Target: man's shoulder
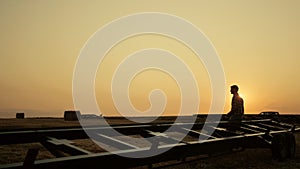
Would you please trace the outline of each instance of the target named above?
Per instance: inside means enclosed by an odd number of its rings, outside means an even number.
[[[241,96],[237,95],[233,97],[235,98],[234,99],[241,101],[243,101],[243,98]]]

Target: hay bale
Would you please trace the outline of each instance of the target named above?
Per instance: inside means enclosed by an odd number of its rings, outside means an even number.
[[[19,119],[24,119],[25,117],[25,113],[16,113],[16,118]]]
[[[64,120],[67,121],[78,121],[78,117],[80,117],[81,113],[80,115],[80,111],[79,111],[67,110],[69,111],[65,111],[64,114]]]

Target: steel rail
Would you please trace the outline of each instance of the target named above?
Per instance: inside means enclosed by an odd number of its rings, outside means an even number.
[[[120,165],[125,168],[145,165],[192,156],[206,154],[212,154],[218,152],[226,152],[238,147],[249,148],[270,148],[272,144],[272,137],[278,133],[295,132],[300,131],[300,128],[286,123],[279,122],[263,119],[265,120],[247,120],[241,122],[241,126],[234,131],[226,129],[231,124],[227,121],[205,123],[207,127],[215,129],[215,131],[211,136],[204,133],[204,123],[198,123],[194,124],[190,123],[162,123],[150,124],[128,125],[113,126],[113,128],[121,133],[129,135],[139,135],[142,137],[152,137],[156,136],[160,137],[160,141],[166,144],[161,144],[153,141],[150,146],[142,147],[128,143],[117,138],[108,132],[110,127],[106,126],[96,127],[98,126],[91,126],[84,129],[94,133],[98,137],[97,141],[114,146],[119,150],[112,152],[93,153],[73,145],[71,140],[76,139],[89,139],[83,128],[42,129],[18,131],[10,131],[0,132],[0,145],[4,145],[30,143],[39,142],[53,154],[56,158],[52,159],[36,160],[33,165],[33,168],[61,168],[65,167],[70,168],[98,168],[102,166],[118,167]],[[172,126],[176,126],[177,133],[184,133],[196,139],[189,141],[179,141],[176,137],[168,136],[168,133],[161,134]],[[129,158],[123,157],[123,155],[130,156],[147,153],[154,150],[162,153],[158,155],[142,159],[136,158]],[[19,168],[23,168],[23,163],[17,163],[0,165],[0,168],[12,169]],[[58,151],[63,151],[71,155],[66,157]],[[199,140],[199,138],[206,138],[206,140]],[[214,124],[218,123],[216,128]],[[192,126],[192,129],[187,128]]]

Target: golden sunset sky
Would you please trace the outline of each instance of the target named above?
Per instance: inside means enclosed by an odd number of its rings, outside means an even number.
[[[73,109],[72,88],[73,73],[80,51],[89,38],[100,28],[114,20],[124,16],[142,12],[160,12],[175,15],[188,21],[203,31],[212,43],[218,53],[223,66],[226,79],[226,104],[222,113],[227,113],[230,108],[231,96],[229,90],[230,85],[235,84],[239,85],[241,94],[244,99],[246,113],[258,113],[262,111],[273,110],[283,113],[300,113],[300,107],[300,4],[299,0],[232,0],[228,1],[220,0],[209,1],[191,0],[167,0],[163,1],[145,0],[128,0],[124,1],[116,0],[85,1],[73,0],[45,0],[41,1],[21,0],[0,0],[0,117],[14,116],[15,113],[21,111],[32,116],[62,116],[64,110]],[[192,51],[181,43],[171,38],[157,35],[141,35],[126,39],[111,49],[99,67],[95,84],[96,95],[100,109],[106,115],[116,115],[117,113],[113,105],[110,90],[111,79],[114,69],[122,59],[136,51],[149,48],[160,48],[172,52],[185,61],[193,73],[198,83],[200,102],[200,108],[198,113],[208,113],[211,100],[211,91],[209,77],[203,65]],[[178,87],[173,79],[165,73],[153,70],[149,70],[138,74],[132,82],[130,88],[131,101],[136,108],[142,111],[149,108],[148,94],[152,89],[159,88],[164,91],[168,99],[165,115],[173,115],[178,112],[180,101],[180,95]]]

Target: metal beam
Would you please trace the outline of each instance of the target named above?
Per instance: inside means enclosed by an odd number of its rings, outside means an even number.
[[[288,129],[284,128],[278,126],[272,125],[261,123],[257,123],[256,125],[260,127],[267,128],[269,130],[276,130],[274,131],[282,130],[286,130]]]
[[[260,131],[249,128],[245,127],[246,126],[241,126],[238,130],[243,132],[252,134],[255,133],[260,132]]]
[[[249,124],[245,123],[246,124],[242,123],[241,122],[241,126],[252,129],[257,131],[264,132],[269,131],[267,129],[259,127],[253,124]]]
[[[53,145],[54,146],[46,147],[47,148],[54,149],[62,151],[67,153],[71,155],[77,155],[92,154],[92,153],[88,151],[74,145],[72,145],[73,142],[69,140],[63,139],[57,139],[52,137],[48,137],[48,138],[47,142]],[[51,152],[54,150],[48,150]],[[55,153],[54,155],[56,155]]]
[[[156,132],[148,130],[144,130],[144,132],[140,134],[144,137],[157,137],[157,139],[155,140],[153,140],[155,143],[152,144],[156,144],[156,142],[164,142],[164,143],[171,144],[175,144],[181,142],[182,142],[182,141],[172,137],[168,136],[166,133]]]
[[[222,137],[237,136],[238,134],[232,131],[226,130],[228,129],[220,128],[221,127],[207,126],[213,128],[215,133],[216,133],[222,136]]]
[[[182,127],[184,128],[180,128],[183,130],[188,131],[188,135],[189,135],[199,138],[201,135],[201,138],[206,139],[215,139],[218,137],[211,136],[206,134],[202,132],[200,132],[193,130],[189,129]]]
[[[115,126],[114,129],[122,133],[129,134],[138,134],[145,137],[153,137],[152,146],[140,148],[121,140],[118,136],[109,134],[108,127],[91,127],[86,130],[94,132],[98,139],[95,141],[100,141],[113,146],[121,150],[113,152],[92,153],[75,146],[69,140],[83,138],[88,138],[83,128],[61,129],[34,130],[24,131],[0,132],[0,144],[40,142],[52,153],[56,154],[55,156],[59,158],[35,161],[34,168],[87,168],[98,168],[102,166],[116,167],[121,166],[125,168],[152,164],[154,163],[197,155],[231,151],[235,147],[257,148],[258,147],[269,147],[272,143],[264,137],[267,131],[271,135],[282,132],[285,132],[290,128],[286,127],[282,130],[281,126],[277,124],[273,125],[271,120],[256,120],[254,121],[243,121],[239,130],[245,133],[229,132],[225,128],[228,122],[221,121],[219,127],[212,127],[216,130],[213,136],[209,136],[202,132],[195,131],[196,128],[200,130],[203,126],[203,123],[194,125],[192,129],[188,129],[191,123],[157,124]],[[174,130],[174,132],[181,132],[186,133],[197,138],[201,136],[208,138],[207,140],[203,140],[191,141],[186,143],[162,133],[172,126],[177,126],[179,130]],[[137,158],[126,158],[118,155],[138,156],[138,154],[147,153],[154,150],[160,152],[167,151],[156,156],[141,159]],[[22,163],[15,163],[17,164],[0,165],[0,168],[22,168]],[[67,152],[72,156],[64,157],[63,152]],[[300,128],[295,128],[295,131],[300,131]],[[160,141],[167,143],[159,145]],[[211,122],[215,124],[217,122]],[[269,129],[274,129],[273,131]]]
[[[94,134],[92,138],[96,141],[99,142],[109,145],[116,148],[120,150],[135,149],[136,149],[140,148],[136,146],[117,139],[103,134],[97,133],[98,134]]]
[[[277,126],[287,129],[289,129],[293,127],[293,125],[284,123],[282,122],[272,121],[268,121],[270,122],[265,122],[263,123],[271,125],[275,126],[273,125]]]
[[[219,140],[211,139],[204,142],[192,142],[189,144],[185,144],[181,143],[174,145],[176,146],[170,144],[166,145],[162,145],[157,147],[157,151],[164,153],[153,156],[146,158],[138,159],[140,158],[127,158],[122,156],[133,156],[151,151],[148,147],[146,148],[135,149],[119,151],[112,153],[107,152],[88,155],[83,155],[67,157],[53,159],[41,160],[36,161],[34,168],[38,169],[41,168],[45,169],[62,168],[88,168],[93,169],[99,168],[102,166],[106,166],[112,168],[122,166],[123,168],[140,166],[181,158],[198,155],[205,154],[209,154],[219,152],[227,152],[232,151],[232,149],[243,145],[244,142],[252,138],[257,139],[258,138],[254,135],[251,137],[247,137],[238,136],[226,139],[217,139]],[[16,165],[4,166],[3,167],[12,169],[13,168],[21,168],[23,167],[17,164]]]

